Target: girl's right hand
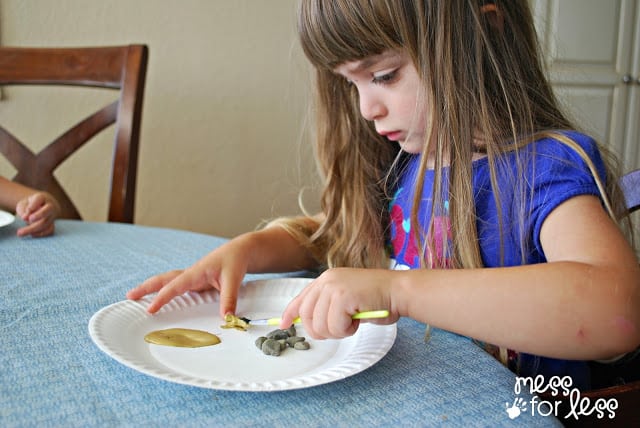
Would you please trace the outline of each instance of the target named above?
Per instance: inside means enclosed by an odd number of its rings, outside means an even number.
[[[175,270],[154,276],[127,292],[126,297],[132,300],[136,300],[154,292],[158,293],[147,308],[148,313],[154,314],[164,305],[174,298],[188,291],[203,291],[209,289],[217,289],[220,293],[220,314],[223,318],[227,313],[235,313],[238,291],[247,270],[249,252],[244,240],[232,240],[213,251],[185,270]]]

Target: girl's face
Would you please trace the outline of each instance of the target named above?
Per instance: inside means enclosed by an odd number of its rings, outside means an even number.
[[[403,150],[409,153],[419,153],[424,149],[427,118],[427,111],[424,100],[420,101],[419,92],[421,83],[417,71],[409,57],[403,51],[388,50],[379,55],[368,57],[361,60],[346,62],[333,69],[336,73],[342,76],[355,86],[358,92],[360,112],[365,119],[374,122],[376,131],[390,140],[398,142]]]

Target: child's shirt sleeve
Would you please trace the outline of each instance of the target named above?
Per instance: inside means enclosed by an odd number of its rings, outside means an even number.
[[[545,139],[535,145],[535,161],[530,165],[529,178],[533,188],[530,211],[533,233],[533,243],[539,253],[543,254],[540,238],[540,233],[543,223],[551,212],[565,201],[580,195],[594,195],[600,197],[600,193],[593,174],[579,152],[557,140]],[[606,171],[602,157],[594,140],[584,134],[574,133],[568,133],[567,136],[574,140],[582,149],[593,165],[603,184],[606,182]]]

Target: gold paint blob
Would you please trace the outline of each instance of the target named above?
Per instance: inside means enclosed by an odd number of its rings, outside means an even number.
[[[170,328],[172,329],[159,330],[151,332],[144,336],[144,340],[149,343],[166,346],[194,348],[215,345],[221,342],[219,337],[211,333],[205,331],[199,330],[180,328]]]
[[[221,326],[221,328],[228,329],[232,328],[243,331],[247,331],[249,327],[249,323],[244,319],[236,316],[232,314],[226,314],[224,318],[225,324]]]

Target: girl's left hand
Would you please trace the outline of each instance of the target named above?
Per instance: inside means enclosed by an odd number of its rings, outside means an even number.
[[[314,339],[342,338],[355,334],[361,320],[353,320],[352,316],[358,312],[387,309],[390,317],[371,321],[383,324],[390,324],[398,321],[399,315],[391,296],[391,286],[393,271],[389,270],[345,268],[334,268],[326,271],[313,281],[297,296],[291,301],[283,313],[280,328],[287,328],[298,315],[300,317],[306,333]]]
[[[18,236],[23,236],[30,235],[34,237],[40,237],[53,234],[55,226],[54,221],[60,212],[60,208],[56,199],[48,193],[44,192],[36,192],[18,202],[16,208],[16,214],[22,218],[28,225],[22,228],[17,231]]]

